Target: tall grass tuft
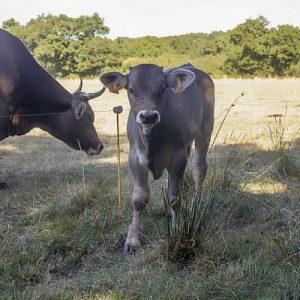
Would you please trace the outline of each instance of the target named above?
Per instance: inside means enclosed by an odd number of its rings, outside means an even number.
[[[239,210],[243,210],[246,204],[241,199],[243,196],[243,186],[242,182],[243,178],[240,174],[233,171],[233,167],[237,165],[238,156],[236,152],[232,150],[227,152],[222,159],[222,163],[216,160],[211,159],[211,163],[201,192],[196,189],[191,170],[188,168],[185,173],[183,190],[180,200],[180,207],[176,217],[176,223],[173,227],[171,218],[165,218],[167,232],[165,252],[167,260],[180,265],[188,263],[199,254],[205,253],[210,240],[218,235],[227,225],[232,218]],[[163,197],[166,209],[170,212],[170,202],[168,198],[167,190],[163,190]]]
[[[179,265],[183,265],[188,263],[198,254],[203,252],[206,242],[219,231],[229,214],[229,209],[224,205],[222,197],[220,197],[220,190],[215,186],[207,190],[200,192],[196,190],[195,185],[191,185],[190,180],[186,178],[183,194],[180,200],[180,207],[177,213],[175,226],[173,226],[171,217],[166,217],[165,222],[167,235],[166,240],[167,245],[165,254],[167,260]],[[165,188],[163,191],[163,198],[167,212],[171,209],[167,191]]]
[[[185,174],[183,192],[180,201],[180,207],[177,213],[175,226],[173,226],[171,218],[166,218],[167,238],[167,245],[166,254],[167,260],[180,264],[185,264],[194,258],[196,254],[204,249],[204,244],[212,236],[217,233],[224,223],[225,219],[229,216],[231,205],[227,205],[227,201],[223,196],[238,189],[238,184],[230,172],[230,156],[225,161],[225,167],[220,171],[215,165],[201,192],[198,190],[193,182],[191,170],[187,170]],[[210,146],[209,154],[231,110],[244,95],[243,91],[239,96],[235,98],[231,105],[226,110],[226,112]],[[163,190],[163,199],[168,212],[170,210],[170,203],[167,190]]]
[[[286,110],[284,115],[278,114],[268,116],[274,118],[274,122],[272,124],[269,122],[268,126],[272,149],[274,153],[275,160],[276,164],[276,171],[279,177],[289,178],[293,177],[298,178],[300,177],[300,172],[299,168],[296,164],[295,160],[291,153],[290,149],[291,143],[287,141],[286,136],[287,128],[284,121],[286,114]]]

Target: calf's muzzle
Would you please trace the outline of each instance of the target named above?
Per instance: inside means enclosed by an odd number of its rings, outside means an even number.
[[[136,119],[137,123],[144,124],[152,124],[154,125],[160,122],[160,115],[158,111],[154,110],[141,110],[138,114]]]
[[[137,114],[136,121],[137,123],[141,124],[143,132],[145,135],[149,135],[150,134],[153,127],[160,122],[160,115],[158,111],[154,110],[142,110]]]

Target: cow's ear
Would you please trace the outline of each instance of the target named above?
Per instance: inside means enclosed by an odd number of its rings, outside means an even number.
[[[191,71],[183,69],[177,69],[175,70],[174,70],[170,73],[166,75],[166,79],[167,87],[169,87],[173,92],[177,93],[182,92],[193,82],[195,78],[195,74]]]
[[[104,86],[106,86],[109,90],[110,92],[114,93],[119,94],[119,91],[124,88],[127,88],[127,76],[122,74],[118,72],[109,72],[101,75],[100,76],[100,80]]]
[[[87,108],[87,104],[84,102],[82,101],[73,106],[73,108],[74,114],[77,120],[81,119],[83,116]]]

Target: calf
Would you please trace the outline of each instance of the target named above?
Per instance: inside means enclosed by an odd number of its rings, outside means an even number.
[[[171,212],[174,225],[178,204],[177,200],[183,185],[183,177],[192,143],[195,141],[195,152],[193,166],[193,175],[197,185],[200,189],[207,173],[207,153],[213,128],[214,110],[214,85],[212,79],[205,73],[189,64],[166,70],[161,67],[151,64],[142,64],[131,68],[129,74],[125,75],[115,72],[106,73],[100,76],[101,81],[112,93],[118,93],[120,89],[126,88],[131,108],[129,114],[127,126],[128,138],[130,143],[129,164],[134,179],[133,196],[133,217],[125,244],[125,252],[130,253],[136,250],[141,245],[142,231],[142,213],[148,201],[150,194],[148,180],[149,170],[152,174],[154,179],[159,179],[167,168],[169,178],[168,183],[168,193],[171,204]]]

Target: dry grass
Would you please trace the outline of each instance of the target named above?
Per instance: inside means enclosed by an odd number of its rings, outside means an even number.
[[[290,140],[295,140],[297,133],[299,136],[300,94],[300,81],[295,79],[278,80],[274,79],[263,80],[259,79],[247,80],[227,79],[215,80],[216,90],[216,108],[215,112],[216,120],[215,128],[218,128],[226,111],[230,106],[235,98],[244,92],[244,95],[232,109],[218,137],[216,144],[231,143],[241,142],[248,143],[253,143],[266,150],[271,146],[268,127],[270,115],[279,114],[284,114],[287,104],[287,115],[285,120],[287,128],[286,137]],[[120,118],[120,134],[126,135],[126,126],[129,109],[129,104],[125,90],[118,95],[107,92],[99,98],[90,102],[96,113],[95,125],[101,137],[115,135],[116,129],[115,115],[111,111],[115,105],[123,105],[124,111]],[[99,80],[95,79],[93,80],[85,80],[83,89],[88,92],[98,90],[101,86]],[[66,80],[61,82],[68,90],[73,91],[78,87],[78,80]],[[28,136],[48,136],[47,134],[39,130],[33,130]],[[126,139],[124,140],[123,150],[128,151]],[[122,160],[126,161],[126,156]]]
[[[290,79],[288,80],[279,80],[273,79],[265,80],[259,79],[249,80],[224,79],[220,80],[215,80],[216,90],[216,116],[229,107],[235,98],[245,91],[244,95],[228,117],[222,134],[223,138],[228,137],[229,133],[233,130],[235,131],[235,136],[246,136],[251,139],[257,139],[264,130],[264,138],[268,133],[265,127],[267,123],[267,116],[278,113],[284,113],[286,104],[288,103],[287,124],[289,127],[289,134],[292,136],[299,129],[297,125],[297,120],[300,110],[300,91],[299,80]],[[122,92],[118,95],[113,94],[106,92],[102,97],[92,101],[93,108],[97,111],[109,110],[118,105],[123,105],[124,111],[121,126],[121,133],[126,133],[126,123],[129,107],[126,92]],[[115,129],[111,125],[112,113],[98,113],[96,120],[96,124],[100,132],[107,134],[115,134]],[[84,90],[89,91],[93,91],[100,87],[99,80],[84,81]],[[62,81],[62,84],[71,91],[76,89],[79,81],[73,80]],[[259,142],[266,146],[264,141]],[[221,121],[221,117],[217,121]]]
[[[287,102],[284,139],[289,142],[288,153],[299,167],[300,161],[300,134],[299,130],[300,100],[300,80],[252,80],[216,80],[216,129],[218,127],[226,110],[241,92],[246,93],[232,109],[218,137],[210,155],[211,166],[206,183],[208,190],[211,185],[219,185],[224,191],[222,195],[232,208],[228,221],[216,235],[207,240],[201,252],[190,265],[181,270],[165,261],[162,246],[165,238],[163,204],[161,189],[165,185],[166,177],[155,183],[151,180],[152,198],[145,216],[146,247],[133,257],[123,257],[122,246],[131,217],[130,199],[131,179],[127,165],[128,142],[125,135],[127,114],[129,107],[125,92],[115,96],[107,92],[99,99],[90,101],[95,111],[109,111],[116,105],[123,105],[125,112],[121,115],[122,187],[126,207],[121,216],[116,213],[117,201],[115,115],[111,112],[96,113],[96,128],[105,145],[104,153],[97,157],[88,157],[82,153],[74,151],[40,130],[34,130],[26,136],[7,139],[0,144],[0,169],[10,186],[9,190],[0,192],[0,299],[98,299],[175,298],[179,299],[234,298],[298,299],[300,295],[299,232],[299,178],[276,177],[275,155],[268,126],[273,120],[271,114],[284,114]],[[84,91],[93,91],[101,87],[97,80],[84,81]],[[78,81],[70,80],[61,82],[71,91],[76,89]],[[237,179],[239,187],[229,184]],[[86,177],[83,183],[83,165]]]

